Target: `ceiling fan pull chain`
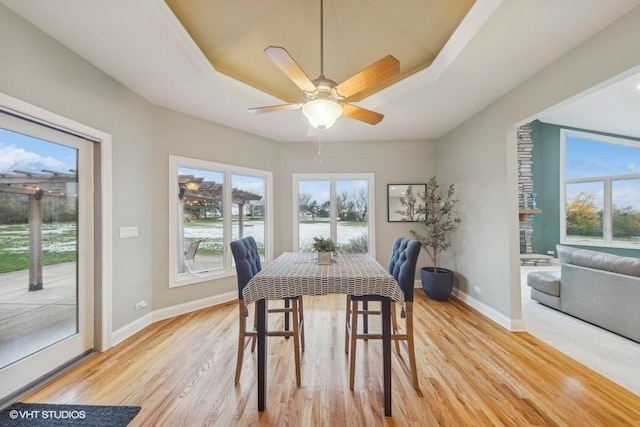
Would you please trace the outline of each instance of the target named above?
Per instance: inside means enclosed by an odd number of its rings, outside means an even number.
[[[323,129],[321,129],[319,133],[319,140],[318,153],[321,166],[323,163]]]

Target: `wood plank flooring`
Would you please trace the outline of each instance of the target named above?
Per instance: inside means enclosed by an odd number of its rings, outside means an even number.
[[[607,426],[640,425],[640,398],[526,333],[510,333],[457,300],[438,302],[426,298],[421,291],[416,291],[414,307],[416,349],[420,386],[420,391],[413,390],[406,353],[392,355],[393,418],[384,418],[381,367],[381,341],[358,342],[355,391],[348,390],[348,357],[344,352],[344,296],[305,297],[306,349],[302,357],[302,386],[296,389],[292,341],[277,337],[269,338],[267,411],[257,412],[256,356],[246,351],[240,385],[234,386],[234,376],[238,319],[235,303],[202,310],[156,323],[111,350],[97,355],[25,398],[24,402],[141,405],[142,409],[130,426],[227,426],[231,425],[352,426],[394,425],[401,426]]]

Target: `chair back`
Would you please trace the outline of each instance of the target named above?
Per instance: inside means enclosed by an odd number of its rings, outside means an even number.
[[[398,283],[404,293],[405,301],[409,302],[413,302],[413,295],[415,279],[415,273],[418,256],[421,248],[420,243],[416,240],[403,237],[397,237],[394,242],[391,257],[389,263],[389,272]]]
[[[247,284],[254,275],[261,271],[261,263],[256,241],[252,236],[250,236],[234,241],[230,244],[235,263],[237,275],[239,299],[243,299],[242,291]]]
[[[186,252],[185,253],[185,260],[191,260],[191,261],[195,260],[195,256],[198,249],[199,248],[200,240],[195,240],[190,243],[190,244]]]

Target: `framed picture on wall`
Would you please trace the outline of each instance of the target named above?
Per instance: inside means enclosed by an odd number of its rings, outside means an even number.
[[[424,205],[420,196],[426,192],[426,184],[388,184],[387,188],[388,206],[388,222],[416,222],[421,220],[425,217],[423,213]]]

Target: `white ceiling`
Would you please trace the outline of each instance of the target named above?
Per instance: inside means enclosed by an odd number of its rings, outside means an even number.
[[[438,138],[640,3],[636,0],[478,0],[431,66],[361,101],[359,105],[385,114],[385,119],[376,126],[342,118],[324,134],[326,140],[394,140]],[[247,108],[282,103],[277,99],[215,71],[162,0],[0,0],[5,5],[120,82],[152,103],[278,141],[305,141],[313,137],[301,112],[296,110],[255,116],[247,113]],[[543,121],[640,137],[640,91],[634,87],[640,83],[640,77],[629,73],[617,83],[606,88],[597,88],[538,116]],[[248,8],[249,2],[236,2]]]

